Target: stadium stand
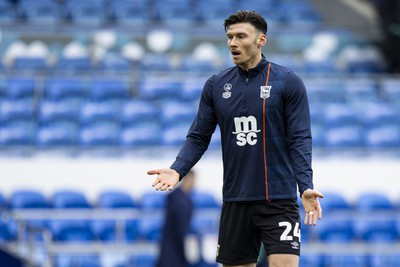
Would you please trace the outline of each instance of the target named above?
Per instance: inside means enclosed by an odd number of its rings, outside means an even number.
[[[267,57],[272,61],[289,67],[304,77],[310,103],[314,150],[324,156],[334,156],[345,150],[367,157],[380,152],[391,152],[398,158],[400,149],[400,80],[380,54],[380,44],[368,34],[374,30],[361,30],[366,25],[355,25],[349,20],[358,21],[356,16],[348,16],[348,10],[338,11],[340,1],[288,0],[229,0],[222,3],[210,0],[18,0],[0,0],[0,25],[2,29],[0,48],[0,154],[6,158],[12,150],[25,150],[39,154],[56,149],[67,151],[74,149],[80,155],[97,148],[122,152],[156,149],[159,155],[170,149],[175,151],[183,141],[196,111],[204,81],[218,70],[231,65],[227,52],[222,23],[228,14],[239,9],[253,9],[265,14],[269,23]],[[125,192],[109,190],[100,192],[93,202],[85,193],[66,189],[49,193],[22,189],[0,196],[0,246],[37,262],[50,262],[47,266],[124,266],[153,267],[156,260],[166,194],[158,192],[143,192],[135,197]],[[367,193],[349,199],[340,192],[325,192],[325,198],[321,200],[324,210],[324,219],[317,228],[301,228],[304,251],[299,266],[333,267],[400,266],[400,227],[399,206],[385,195]],[[201,252],[196,267],[215,267],[213,246],[218,229],[220,203],[208,192],[195,191],[192,196],[196,208],[191,227]],[[155,51],[148,34],[159,30],[171,33],[171,44],[162,51]],[[220,58],[195,56],[192,52],[202,42],[211,43]],[[94,33],[104,29],[114,32],[117,40],[108,46],[95,42]],[[221,140],[218,127],[208,150],[219,150]],[[132,42],[143,49],[129,56],[124,53],[124,47]],[[320,7],[334,3],[335,9],[328,12]],[[112,253],[112,263],[106,264],[103,255]],[[336,25],[327,13],[336,14]],[[337,21],[348,23],[347,28]],[[115,256],[122,251],[122,259]]]

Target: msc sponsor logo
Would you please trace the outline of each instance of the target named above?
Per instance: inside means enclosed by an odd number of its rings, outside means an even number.
[[[234,119],[235,131],[232,133],[236,135],[237,140],[236,144],[240,146],[244,146],[247,144],[251,145],[255,145],[257,142],[257,133],[261,131],[257,129],[257,121],[255,117],[251,116],[247,117],[243,116],[241,117],[235,117]]]

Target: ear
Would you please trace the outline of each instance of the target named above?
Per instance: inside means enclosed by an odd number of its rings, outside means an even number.
[[[267,38],[265,34],[260,34],[259,37],[258,42],[258,46],[261,47],[265,45],[267,41]]]

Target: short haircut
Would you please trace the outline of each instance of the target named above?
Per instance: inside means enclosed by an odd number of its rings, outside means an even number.
[[[258,13],[254,11],[244,10],[240,10],[235,13],[231,15],[226,19],[225,18],[224,25],[225,31],[227,31],[230,26],[234,24],[241,23],[245,23],[247,22],[254,26],[257,30],[265,34],[267,33],[268,26],[266,21],[263,16],[262,16]]]

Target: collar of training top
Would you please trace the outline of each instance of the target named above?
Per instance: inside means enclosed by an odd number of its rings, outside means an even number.
[[[249,77],[253,77],[257,76],[260,72],[264,72],[263,71],[268,63],[268,62],[263,54],[262,53],[262,58],[259,64],[254,68],[247,70],[247,71],[238,66],[237,67],[241,76]]]

